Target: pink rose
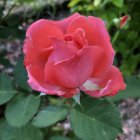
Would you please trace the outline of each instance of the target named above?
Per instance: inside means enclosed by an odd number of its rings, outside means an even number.
[[[87,17],[81,15],[77,13],[63,20],[59,21],[55,21],[42,19],[35,22],[29,27],[26,34],[26,38],[23,49],[25,56],[24,62],[27,70],[29,79],[28,82],[32,89],[48,94],[62,96],[66,98],[71,97],[76,94],[81,90],[90,95],[95,97],[110,96],[114,95],[120,90],[125,89],[125,84],[121,73],[116,67],[112,65],[114,57],[114,51],[110,42],[110,38],[103,21],[99,18],[91,16]]]

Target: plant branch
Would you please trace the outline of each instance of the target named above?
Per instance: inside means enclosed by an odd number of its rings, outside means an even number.
[[[112,45],[114,45],[116,41],[117,40],[120,33],[120,30],[117,30],[112,40]]]

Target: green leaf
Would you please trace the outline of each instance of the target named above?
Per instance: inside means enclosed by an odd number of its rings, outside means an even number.
[[[48,140],[80,140],[82,139],[76,138],[71,138],[64,136],[59,135],[57,136],[53,136]]]
[[[113,104],[105,100],[101,100],[92,98],[84,98],[81,102],[83,109],[82,109],[78,106],[74,107],[76,108],[71,109],[70,118],[71,124],[74,131],[77,136],[84,140],[114,140],[121,131],[122,131],[121,126],[121,122],[120,115],[118,111]]]
[[[59,136],[54,136],[49,139],[50,140],[73,140],[69,138],[68,137],[60,136]]]
[[[136,76],[133,76],[126,78],[126,90],[122,91],[116,95],[112,97],[110,97],[108,98],[114,101],[118,101],[122,99],[133,98],[139,98],[140,96],[140,78],[134,77]]]
[[[69,8],[70,6],[70,8],[75,6],[82,0],[71,0],[68,5]]]
[[[4,74],[0,74],[0,105],[1,105],[7,102],[16,94],[16,90],[14,89],[12,81],[8,75]]]
[[[33,124],[38,127],[46,127],[52,125],[57,122],[64,119],[67,115],[68,113],[68,111],[66,107],[50,106],[49,106],[45,109],[44,109],[37,114],[37,115],[33,120]]]
[[[37,128],[36,128],[33,126],[29,124],[23,127],[19,128],[14,127],[10,126],[7,122],[2,122],[4,123],[0,124],[0,140],[43,140],[43,136],[41,131]]]
[[[0,140],[3,139],[1,137],[3,133],[2,130],[3,132],[3,128],[5,120],[3,119],[1,119],[0,122]]]
[[[93,5],[95,6],[99,6],[101,2],[101,0],[94,0]]]
[[[25,98],[22,94],[17,96],[7,105],[6,109],[6,113],[5,111],[6,118],[9,124],[13,126],[20,127],[24,125],[30,121],[28,120],[31,120],[33,116],[34,116],[38,109],[40,104],[40,97],[34,97],[33,95],[25,96]]]
[[[124,0],[112,0],[112,2],[115,6],[120,7],[122,7],[124,2]]]
[[[30,91],[31,91],[31,89],[28,84],[27,82],[28,78],[27,77],[27,73],[23,65],[23,56],[21,56],[19,60],[14,69],[14,75],[16,83],[22,88],[27,90]]]

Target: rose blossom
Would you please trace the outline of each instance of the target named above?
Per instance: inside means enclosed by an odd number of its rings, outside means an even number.
[[[32,89],[48,94],[62,96],[67,98],[71,97],[76,94],[81,90],[93,97],[111,96],[116,94],[120,90],[125,89],[125,84],[121,73],[118,68],[112,65],[114,57],[114,51],[110,42],[110,38],[103,21],[99,18],[91,16],[86,17],[77,13],[63,20],[59,21],[55,21],[43,19],[37,21],[32,24],[28,29],[26,33],[26,37],[23,50],[25,55],[24,63],[27,70],[29,79],[28,82]]]

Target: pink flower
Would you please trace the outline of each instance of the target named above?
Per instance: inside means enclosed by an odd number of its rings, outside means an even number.
[[[95,97],[110,96],[114,95],[120,90],[125,89],[125,84],[121,73],[116,67],[112,65],[114,57],[114,51],[110,42],[110,38],[103,21],[99,18],[91,16],[87,17],[81,15],[77,13],[63,20],[59,21],[55,21],[42,19],[35,22],[28,28],[25,41],[23,50],[25,55],[24,63],[27,70],[29,79],[28,82],[32,89],[48,94],[62,96],[66,98],[71,97],[76,94],[81,90],[90,95]]]

